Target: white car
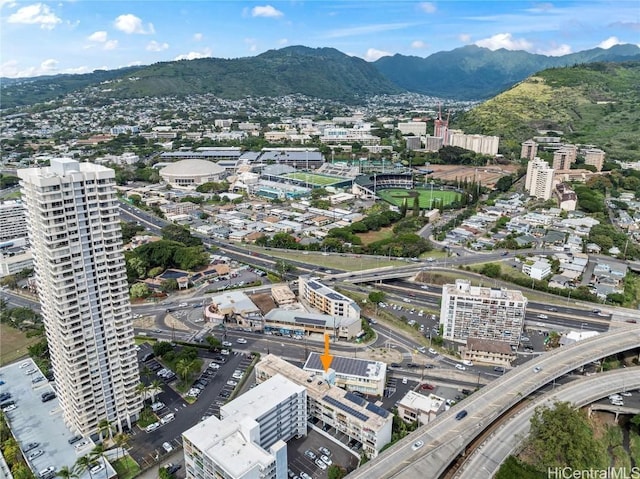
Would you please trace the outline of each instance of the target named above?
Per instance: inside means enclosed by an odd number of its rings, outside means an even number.
[[[146,432],[148,433],[153,431],[160,427],[160,423],[159,422],[155,422],[153,423],[148,425],[145,429]]]
[[[536,316],[540,319],[548,319],[548,316],[544,314],[539,314]]]
[[[327,469],[327,465],[321,460],[316,458],[315,463],[321,470],[325,470]]]
[[[473,366],[473,362],[469,360],[463,360],[462,363],[466,366],[472,367]]]
[[[161,402],[157,402],[151,405],[152,412],[156,412],[160,410],[165,407],[165,404]]]
[[[14,404],[10,404],[2,409],[3,412],[9,412],[14,410],[18,407]]]
[[[238,384],[237,381],[232,380],[228,380],[226,383],[227,385],[235,387]]]
[[[174,420],[175,418],[175,414],[173,413],[169,413],[161,418],[161,424],[166,424]]]
[[[424,445],[424,441],[420,440],[416,442],[412,445],[412,450],[414,451],[419,449],[420,448]]]
[[[222,344],[222,346],[227,347],[231,347],[234,345],[231,342],[227,341],[223,341]]]
[[[90,472],[91,474],[95,474],[99,472],[105,468],[104,464],[98,464],[90,469]]]
[[[173,448],[169,442],[164,442],[162,445],[162,446],[165,450],[167,453],[173,451]]]
[[[237,343],[242,344],[246,344],[247,342],[247,340],[243,338],[238,338],[237,341]]]
[[[330,466],[332,465],[332,461],[329,457],[325,455],[321,455],[320,459],[328,466]]]
[[[219,352],[223,355],[230,355],[230,351],[228,349],[224,349]]]
[[[628,397],[632,396],[632,393],[627,391],[624,391],[619,393],[621,396],[625,396]]]
[[[188,303],[184,302],[182,303],[181,303],[177,306],[180,307],[187,307],[188,305]]]
[[[438,353],[437,352],[435,349],[431,348],[429,348],[428,351],[429,353],[434,355]]]
[[[466,367],[464,365],[460,364],[456,364],[455,367],[455,368],[459,370],[464,371],[466,370]]]
[[[209,368],[212,369],[216,369],[214,370],[220,369],[220,365],[214,362],[212,362],[209,364]]]

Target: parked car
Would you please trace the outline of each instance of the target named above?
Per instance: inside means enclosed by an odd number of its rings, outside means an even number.
[[[44,453],[45,452],[41,449],[39,449],[31,453],[27,456],[28,460],[30,461],[34,459],[43,455]]]
[[[72,445],[76,443],[82,439],[82,436],[80,435],[76,435],[69,439],[68,442],[71,446]]]
[[[316,455],[314,452],[309,449],[307,449],[304,453],[309,459],[314,460],[315,460],[317,456]]]
[[[322,461],[319,459],[317,459],[314,461],[317,466],[322,470],[326,470],[327,469],[327,465]]]
[[[231,342],[227,341],[223,341],[222,344],[222,346],[227,347],[231,347],[234,345]]]
[[[146,432],[148,433],[153,431],[160,427],[160,423],[159,422],[155,422],[153,423],[148,425],[145,429]]]
[[[27,444],[22,448],[24,454],[36,448],[40,445],[38,442],[31,442]]]
[[[331,466],[332,465],[332,461],[328,456],[323,454],[323,455],[320,456],[320,458],[327,466]]]
[[[173,446],[168,442],[164,442],[162,445],[162,446],[167,453],[173,451]]]
[[[330,450],[325,447],[319,447],[318,449],[320,453],[328,457],[330,457],[332,454]]]

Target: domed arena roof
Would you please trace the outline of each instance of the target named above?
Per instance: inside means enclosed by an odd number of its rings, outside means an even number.
[[[197,159],[188,159],[186,160],[179,161],[165,167],[160,170],[160,175],[173,175],[177,176],[200,175],[214,175],[223,173],[226,169],[213,162]]]

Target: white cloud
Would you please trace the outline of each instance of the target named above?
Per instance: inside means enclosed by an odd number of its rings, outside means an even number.
[[[284,15],[282,12],[270,5],[263,6],[259,6],[253,7],[250,14],[254,17],[278,18]]]
[[[283,38],[279,40],[278,39],[278,44],[281,45],[285,45],[289,43],[289,40],[287,38]]]
[[[421,2],[418,6],[421,11],[431,14],[431,13],[435,13],[437,9],[436,5],[432,2]]]
[[[25,24],[36,24],[45,29],[53,29],[56,25],[62,21],[47,5],[40,3],[21,7],[19,10],[12,14],[7,19],[8,23]]]
[[[195,33],[193,36],[193,40],[197,42],[201,41],[203,38],[203,34],[201,33]]]
[[[462,42],[468,44],[471,40],[471,36],[470,34],[462,33],[458,35],[458,39]]]
[[[0,9],[1,9],[5,6],[12,8],[16,6],[18,4],[13,0],[0,0]]]
[[[394,23],[390,24],[374,24],[348,28],[334,30],[327,33],[326,38],[336,38],[352,36],[363,35],[388,31],[404,29],[413,26],[409,23]]]
[[[416,40],[411,43],[411,48],[414,49],[423,49],[428,47],[428,44],[420,40]]]
[[[154,25],[150,23],[147,24],[147,28],[144,27],[141,19],[133,14],[125,14],[117,17],[114,23],[115,28],[125,33],[130,34],[151,34],[155,33]]]
[[[257,43],[256,39],[252,38],[246,38],[245,37],[244,42],[247,46],[248,50],[251,52],[256,52],[258,47],[257,48]]]
[[[500,33],[488,38],[476,41],[474,45],[487,48],[491,50],[496,50],[502,48],[509,50],[531,50],[533,45],[525,39],[514,39],[510,33]]]
[[[572,49],[570,45],[564,44],[559,45],[553,45],[550,49],[546,50],[538,50],[537,53],[549,56],[561,56],[566,55],[572,53]]]
[[[364,57],[365,60],[370,61],[375,61],[382,57],[387,56],[391,56],[392,54],[388,52],[380,50],[373,48],[369,48],[366,53]]]
[[[173,59],[176,61],[181,60],[191,60],[200,58],[204,58],[211,57],[212,53],[211,48],[205,48],[202,52],[192,51],[186,54],[179,55]]]
[[[620,41],[617,37],[613,36],[611,36],[596,46],[603,49],[608,49],[616,45],[624,43]]]
[[[88,37],[87,38],[89,41],[103,43],[107,41],[107,39],[108,35],[106,31],[97,31],[93,33]]]
[[[148,51],[158,52],[166,50],[169,48],[169,44],[165,42],[163,43],[159,43],[154,40],[152,41],[151,41],[147,44],[146,49]]]
[[[109,40],[105,42],[103,49],[107,51],[113,50],[117,48],[118,44],[118,40]]]
[[[18,62],[14,60],[8,61],[0,65],[0,76],[12,78],[21,78],[38,76],[42,75],[58,73],[57,68],[58,61],[54,59],[47,59],[37,66],[25,68],[21,68]]]

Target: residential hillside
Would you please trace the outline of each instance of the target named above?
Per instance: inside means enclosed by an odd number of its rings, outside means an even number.
[[[470,45],[447,52],[438,52],[426,58],[401,56],[384,57],[373,63],[347,55],[333,48],[313,48],[294,46],[268,51],[257,56],[233,59],[208,58],[167,62],[80,75],[61,75],[20,79],[0,79],[1,109],[59,99],[70,93],[81,93],[88,87],[96,103],[111,98],[131,98],[167,96],[178,97],[208,93],[223,99],[233,99],[253,97],[276,97],[293,94],[358,104],[364,98],[382,94],[394,94],[409,91],[428,95],[461,100],[489,98],[507,89],[535,72],[548,68],[597,61],[617,62],[640,58],[640,48],[634,45],[617,45],[607,50],[595,49],[558,57],[531,54],[523,51],[491,50]]]
[[[517,143],[537,135],[537,129],[563,131],[565,140],[573,143],[594,144],[606,151],[609,158],[626,161],[640,161],[640,145],[638,141],[640,126],[640,61],[622,63],[596,63],[564,68],[553,68],[536,73],[507,91],[487,101],[464,114],[454,125],[470,133],[480,133],[510,139]],[[508,145],[515,151],[519,151],[518,145]]]

